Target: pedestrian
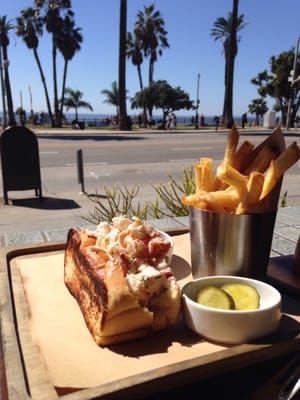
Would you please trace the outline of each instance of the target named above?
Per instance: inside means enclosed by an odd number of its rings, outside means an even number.
[[[130,129],[131,131],[133,122],[131,116],[127,115],[127,127],[129,131]]]
[[[220,121],[220,117],[219,116],[215,116],[214,119],[215,125],[215,129],[217,132],[219,125]]]
[[[200,126],[203,127],[205,126],[205,118],[203,114],[201,114],[200,119]]]
[[[246,122],[247,124],[247,113],[243,113],[245,114],[242,114],[242,119],[241,117],[242,123],[242,127],[244,130],[245,126]]]
[[[140,113],[138,116],[138,127],[141,128],[142,126],[142,116]]]
[[[172,131],[176,129],[177,119],[176,120],[176,116],[172,111],[170,118],[170,130]]]
[[[168,113],[166,117],[166,130],[169,131],[170,131],[171,125],[171,113]]]

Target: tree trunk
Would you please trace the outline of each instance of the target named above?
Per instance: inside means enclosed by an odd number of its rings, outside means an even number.
[[[11,126],[15,126],[16,122],[14,114],[13,103],[9,75],[8,68],[9,64],[7,52],[7,46],[3,46],[2,49],[3,59],[4,69],[4,73],[5,87],[7,100],[8,118],[8,124]]]
[[[154,62],[153,62],[151,57],[150,56],[149,65],[149,72],[148,70],[149,76],[149,87],[153,81],[154,69]],[[148,107],[150,121],[152,121],[153,109],[153,107]]]
[[[143,89],[143,82],[142,78],[141,67],[139,63],[137,66],[137,68],[139,81],[140,87],[141,92]],[[143,127],[147,128],[147,111],[146,107],[143,107],[143,114],[142,119]]]
[[[256,113],[256,125],[259,126],[259,115],[260,114]]]
[[[137,66],[137,68],[139,81],[140,87],[141,92],[143,89],[143,82],[142,78],[141,67],[139,63]]]
[[[60,121],[62,124],[63,116],[64,98],[65,93],[66,79],[67,74],[68,60],[65,60],[64,67],[63,75],[62,90],[61,98],[60,111]]]
[[[224,43],[224,47],[225,65],[224,82],[225,92],[223,104],[223,110],[222,112],[223,120],[226,112],[227,97],[226,94],[227,79],[228,73],[228,62],[229,52],[228,45],[228,41]]]
[[[45,78],[43,71],[38,54],[36,48],[33,48],[34,56],[37,63],[41,78],[44,90],[48,112],[51,124],[52,127],[54,124],[53,116],[48,91],[46,83]]]
[[[3,69],[2,54],[2,50],[0,45],[0,65],[1,83],[1,92],[2,98],[3,112],[2,127],[5,128],[7,127],[7,119],[6,106],[5,93]]]
[[[120,130],[129,130],[128,121],[126,107],[126,37],[127,15],[127,0],[120,0],[120,14],[119,37],[119,81],[118,85],[119,95],[119,115],[118,122]]]
[[[238,8],[238,0],[233,0],[232,20],[232,24],[230,33],[229,42],[228,58],[226,59],[227,67],[225,91],[224,106],[224,120],[226,128],[230,128],[234,125],[233,114],[233,92],[234,70],[234,64],[235,58],[237,51],[237,41],[236,34],[237,30]]]
[[[61,127],[58,102],[58,98],[57,79],[57,73],[56,62],[57,48],[55,44],[55,40],[53,37],[53,41],[52,46],[53,46],[52,51],[53,72],[53,80],[54,100],[54,117],[55,127]]]

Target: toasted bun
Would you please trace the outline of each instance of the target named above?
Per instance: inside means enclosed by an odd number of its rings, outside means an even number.
[[[96,238],[90,236],[84,231],[69,230],[65,251],[64,270],[64,280],[67,287],[78,303],[87,326],[97,344],[103,346],[133,340],[148,335],[169,325],[175,323],[178,318],[180,307],[180,290],[174,277],[170,278],[169,289],[152,297],[147,305],[141,305],[133,292],[129,289],[124,270],[118,261],[113,262],[104,251],[95,249]]]

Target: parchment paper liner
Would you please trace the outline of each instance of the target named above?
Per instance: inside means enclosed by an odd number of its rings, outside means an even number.
[[[247,214],[269,212],[277,210],[278,206],[283,176],[278,180],[278,182],[268,195],[266,196],[259,202],[248,209]],[[281,154],[286,148],[284,136],[280,127],[277,127],[267,138],[254,149],[253,155],[253,159],[263,146],[271,147],[276,149]]]
[[[33,340],[40,350],[41,355],[48,371],[49,379],[55,387],[65,387],[78,388],[91,387],[111,382],[162,367],[194,358],[200,355],[211,355],[227,347],[204,341],[186,328],[181,320],[175,325],[149,337],[131,342],[104,348],[98,347],[95,343],[86,326],[78,305],[65,286],[63,280],[63,252],[56,254],[22,256],[12,260],[12,265],[20,272],[30,316],[30,329]],[[189,234],[174,238],[174,244],[176,251],[172,264],[173,271],[181,287],[186,281],[191,279]],[[22,341],[22,331],[20,335]]]

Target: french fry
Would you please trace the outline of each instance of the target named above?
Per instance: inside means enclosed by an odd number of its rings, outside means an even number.
[[[182,200],[183,204],[200,208],[212,211],[219,212],[234,212],[240,200],[240,198],[237,192],[234,188],[228,188],[230,189],[209,192],[203,191],[199,191],[193,194],[187,196],[183,196]]]
[[[265,178],[264,183],[260,197],[260,200],[264,198],[274,187],[276,185],[277,181],[279,175],[277,171],[278,171],[277,166],[276,168],[275,162],[276,161],[272,160],[269,167],[268,168],[265,173]]]
[[[299,160],[300,156],[300,149],[296,142],[294,142],[274,160],[272,160],[268,168],[265,172],[264,177],[264,183],[261,195],[260,194],[260,199],[264,198],[274,187],[285,171],[291,167],[295,163]]]
[[[250,174],[247,184],[247,191],[244,196],[244,197],[239,204],[236,210],[236,214],[238,214],[245,213],[252,205],[257,203],[259,201],[260,195],[261,194],[264,182],[264,174],[260,172],[254,171]]]
[[[200,190],[211,191],[212,189],[213,181],[212,160],[213,159],[206,157],[202,157],[204,158],[200,158],[199,164],[195,164],[194,166],[196,191]]]
[[[284,137],[279,127],[271,135],[255,148],[253,144],[246,140],[237,150],[239,134],[235,125],[229,132],[223,158],[216,170],[216,174],[213,173],[213,160],[208,157],[200,158],[199,163],[194,165],[194,174],[196,190],[194,194],[183,196],[181,200],[183,204],[221,213],[233,213],[240,214],[248,212],[265,212],[273,208],[277,198],[277,190],[273,192],[265,199],[281,178],[286,170],[288,169],[300,159],[300,149],[295,141],[283,152],[284,144]]]
[[[213,179],[212,190],[214,191],[221,190],[225,190],[228,186],[228,184],[223,181],[221,181],[216,175]]]
[[[239,138],[239,134],[237,129],[235,125],[229,130],[228,134],[226,146],[224,154],[224,157],[220,165],[223,166],[233,166],[236,150],[238,144]],[[222,190],[223,190],[228,186],[226,182],[225,181],[216,179],[215,184],[215,189]],[[218,175],[217,178],[219,178]]]
[[[200,190],[201,190],[202,182],[202,167],[201,169],[200,164],[194,164],[193,169],[194,167],[194,172],[195,186],[196,192]]]
[[[228,165],[233,166],[234,162],[234,159],[239,139],[239,134],[237,129],[235,125],[229,130],[227,142],[224,155],[224,158],[222,162],[223,165]]]
[[[300,149],[297,143],[295,141],[284,151],[283,151],[281,155],[274,160],[275,163],[278,169],[278,172],[280,172],[280,176],[288,169],[300,159]]]
[[[187,195],[182,196],[181,200],[182,204],[190,206],[196,206],[196,205],[199,201],[200,200],[202,195],[206,194],[207,192],[200,190],[199,190],[195,192],[195,193]]]
[[[228,165],[222,166],[224,165],[220,165],[217,169],[217,177],[221,180],[225,182],[229,185],[235,188],[238,193],[240,197],[240,199],[244,198],[245,194],[247,191],[247,177],[242,174],[238,171],[232,167]]]
[[[238,204],[239,204],[240,198],[238,192],[234,189],[232,188],[231,187],[229,191],[228,189],[224,190],[214,191],[207,194],[206,198],[210,208],[210,210],[217,212],[228,213],[234,213]]]
[[[243,172],[244,168],[249,164],[249,160],[250,156],[251,155],[254,148],[254,145],[247,140],[242,143],[242,144],[236,152],[235,155],[233,165],[234,168],[241,172]]]
[[[273,147],[267,147],[263,146],[248,167],[243,170],[243,174],[248,175],[252,172],[254,171],[263,172],[267,169],[270,164],[271,160],[275,159],[279,154],[278,155],[278,150]]]

